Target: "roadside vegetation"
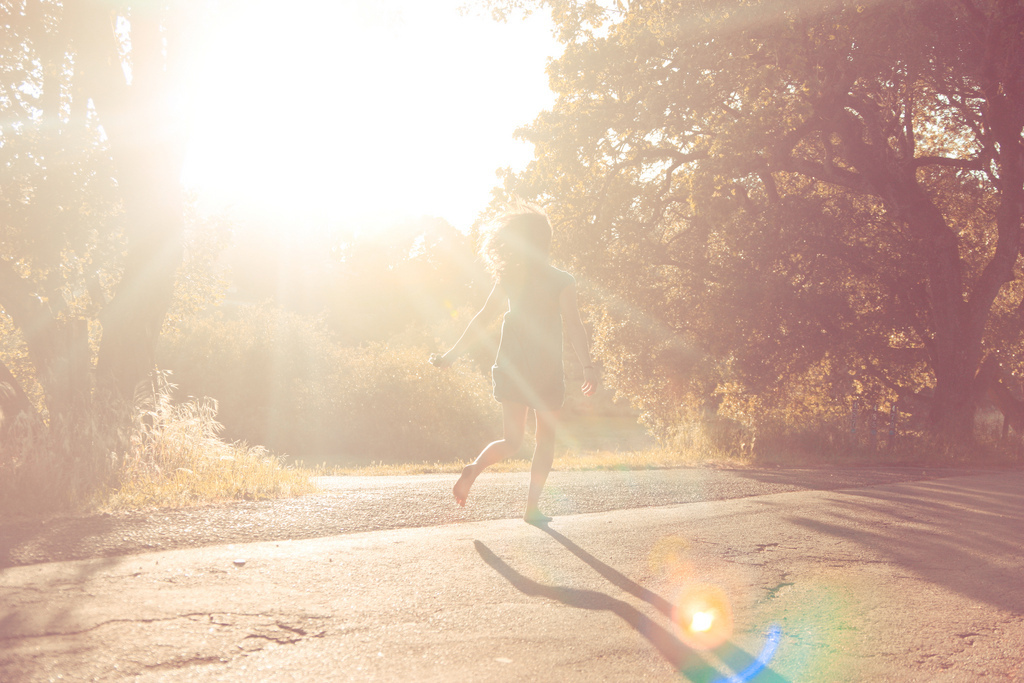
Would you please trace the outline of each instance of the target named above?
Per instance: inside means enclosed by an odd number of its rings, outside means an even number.
[[[738,469],[768,467],[908,467],[912,466],[983,467],[1018,467],[1024,464],[1024,448],[1017,440],[1001,441],[995,429],[997,422],[993,422],[969,450],[937,442],[924,435],[902,432],[891,450],[884,441],[872,446],[870,436],[860,439],[841,430],[823,427],[812,433],[781,435],[776,439],[765,437],[766,444],[753,453],[743,442],[723,443],[715,428],[702,423],[694,423],[688,436],[670,444],[653,443],[641,449],[586,449],[563,444],[556,450],[553,471],[641,470],[701,467]],[[425,474],[458,474],[470,460],[389,463],[381,461],[358,465],[324,467],[324,474],[346,476],[395,476]],[[516,457],[490,466],[488,472],[529,472],[531,464],[528,443]]]
[[[218,436],[223,427],[216,419],[217,402],[212,399],[172,401],[172,387],[160,382],[151,395],[139,401],[130,419],[117,424],[114,412],[105,417],[82,415],[75,424],[52,426],[24,416],[6,429],[4,458],[0,462],[0,515],[6,517],[52,513],[128,510],[184,506],[232,500],[251,500],[300,495],[316,491],[314,479],[323,470],[287,464],[264,448],[240,442],[227,443]]]
[[[129,437],[129,446],[114,473],[114,485],[99,495],[98,507],[113,509],[159,507],[178,507],[223,500],[250,500],[307,494],[317,490],[311,479],[318,472],[297,466],[288,466],[261,446],[251,446],[243,442],[228,443],[219,437],[223,425],[216,421],[217,403],[211,398],[193,399],[180,403],[173,402],[169,386],[154,393],[138,414]]]
[[[570,399],[558,468],[879,464],[1021,464],[1024,280],[1020,227],[1024,208],[1023,12],[1017,3],[902,0],[884,3],[614,3],[486,0],[498,17],[547,7],[565,51],[549,65],[556,102],[518,135],[536,146],[537,158],[519,172],[505,171],[484,220],[516,198],[547,206],[554,226],[553,263],[573,271],[606,387],[595,400]],[[455,472],[501,429],[488,381],[498,328],[447,372],[427,365],[428,354],[451,346],[491,286],[476,253],[480,235],[426,216],[384,228],[353,225],[235,224],[201,213],[180,186],[185,143],[165,131],[188,129],[166,103],[188,42],[168,32],[190,30],[186,3],[39,3],[13,4],[6,49],[0,55],[0,425],[0,514],[172,506],[301,494],[324,472],[368,473]],[[578,382],[576,362],[568,358],[569,388]],[[502,467],[526,469],[523,458]]]

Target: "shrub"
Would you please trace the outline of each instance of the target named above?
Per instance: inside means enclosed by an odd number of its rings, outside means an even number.
[[[311,460],[347,465],[386,462],[463,459],[474,455],[501,426],[497,406],[491,399],[488,380],[465,364],[441,372],[426,363],[430,352],[424,347],[377,343],[351,348],[339,347],[320,320],[261,305],[243,311],[237,317],[213,316],[198,320],[166,338],[161,353],[162,365],[171,368],[182,391],[193,396],[215,396],[219,401],[226,435]]]
[[[115,482],[104,502],[106,506],[135,508],[157,506],[176,507],[217,500],[250,500],[312,493],[316,488],[311,479],[313,472],[284,466],[279,459],[260,446],[251,447],[241,442],[227,443],[218,437],[223,425],[216,421],[217,403],[212,399],[192,400],[177,404],[172,401],[170,387],[165,385],[141,403],[129,439],[128,448],[121,458],[115,473]]]
[[[220,440],[221,425],[216,421],[216,402],[210,399],[174,403],[164,377],[158,374],[152,390],[137,397],[135,406],[99,401],[53,421],[23,413],[4,429],[0,446],[0,514],[25,515],[115,507],[172,507],[226,499],[252,499],[296,495],[316,490],[311,478],[316,472],[285,467],[280,460],[262,448]]]
[[[316,450],[330,441],[324,433],[334,416],[336,377],[340,361],[340,351],[319,321],[268,306],[246,307],[234,318],[217,315],[190,320],[161,339],[160,365],[170,370],[181,394],[195,398],[214,397],[219,401],[219,414],[226,438],[261,444],[277,452],[306,453]]]
[[[346,351],[339,395],[342,428],[339,444],[348,462],[384,461],[389,463],[413,461],[447,461],[474,457],[486,443],[494,438],[500,426],[498,405],[493,401],[487,381],[467,365],[439,370],[425,363],[429,354],[425,349],[412,347],[389,347],[383,343]]]

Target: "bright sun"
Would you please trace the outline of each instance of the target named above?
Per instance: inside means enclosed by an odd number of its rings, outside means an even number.
[[[461,16],[457,10],[464,0],[318,1],[287,4],[262,0],[229,4],[210,20],[186,92],[193,121],[183,180],[206,201],[244,211],[375,219],[432,214],[465,228],[486,205],[499,167],[521,167],[532,155],[532,147],[512,140],[513,130],[529,122],[553,101],[543,66],[557,48],[544,17],[501,24],[485,16]]]

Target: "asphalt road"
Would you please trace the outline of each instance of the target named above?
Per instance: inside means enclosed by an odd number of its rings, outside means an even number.
[[[459,522],[522,518],[529,478],[525,473],[487,473],[478,478],[466,509],[455,506],[451,492],[455,475],[426,475],[391,477],[324,477],[319,481],[325,493],[292,499],[247,502],[174,510],[0,522],[0,567],[118,555],[219,544],[279,540],[292,540],[387,529],[435,526]],[[556,516],[732,499],[799,490],[830,490],[956,475],[963,471],[926,468],[816,469],[689,469],[593,472],[552,472],[542,500],[542,510]]]
[[[568,474],[556,477],[548,509],[562,512],[546,530],[519,522],[526,475],[496,475],[472,494],[467,511],[446,509],[459,517],[425,524],[416,509],[440,509],[452,477],[344,481],[337,490],[312,498],[328,524],[307,539],[245,541],[127,554],[99,544],[106,557],[6,567],[0,573],[0,680],[201,681],[491,681],[783,681],[1024,681],[1024,472],[733,472],[674,470],[664,472]],[[326,511],[370,509],[381,515],[373,530],[359,531]],[[27,540],[17,535],[6,557],[24,557]],[[332,524],[341,533],[321,535]]]

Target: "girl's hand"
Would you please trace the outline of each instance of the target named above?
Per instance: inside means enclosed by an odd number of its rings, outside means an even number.
[[[429,357],[429,363],[434,366],[440,368],[446,368],[452,365],[452,361],[446,358],[444,354],[434,353]]]
[[[600,383],[600,374],[597,369],[591,366],[591,367],[584,367],[584,381],[581,389],[583,394],[588,397],[592,396],[596,391]]]

